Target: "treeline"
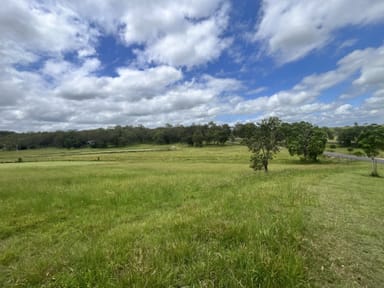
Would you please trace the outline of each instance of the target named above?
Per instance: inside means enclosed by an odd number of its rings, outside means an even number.
[[[19,150],[43,148],[53,147],[62,148],[78,148],[89,147],[96,148],[121,147],[138,144],[167,144],[182,143],[198,147],[204,144],[215,144],[222,145],[229,140],[232,135],[232,130],[228,124],[219,125],[212,122],[204,125],[178,126],[167,125],[164,127],[153,128],[153,129],[140,126],[136,127],[128,126],[116,126],[112,128],[103,129],[103,128],[98,129],[75,131],[77,130],[67,131],[18,133],[7,131],[0,131],[0,147],[4,150]]]

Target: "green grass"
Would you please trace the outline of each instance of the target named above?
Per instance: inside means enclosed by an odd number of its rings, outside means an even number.
[[[0,164],[0,287],[311,287],[375,287],[384,281],[383,262],[383,210],[380,206],[384,199],[383,179],[367,177],[369,170],[365,163],[333,162],[325,159],[319,164],[305,164],[283,152],[270,164],[270,173],[255,173],[249,167],[249,152],[242,146],[206,147],[201,149],[178,146],[175,151],[154,146],[156,151],[131,152],[132,148],[100,150],[44,150],[9,152],[0,152],[0,159],[4,162],[19,157],[28,162]]]
[[[308,246],[310,275],[317,287],[381,287],[384,282],[384,211],[383,207],[384,199],[384,178],[369,177],[365,169],[350,169],[346,171],[328,176],[315,186],[311,187],[310,191],[316,198],[316,208],[308,210],[309,220],[307,225],[310,229],[308,233],[311,239]]]

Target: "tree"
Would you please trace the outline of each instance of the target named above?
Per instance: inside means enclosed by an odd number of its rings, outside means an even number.
[[[215,142],[221,145],[224,145],[226,141],[228,141],[230,137],[231,133],[231,129],[230,129],[229,125],[225,124],[221,126],[216,127],[218,128],[216,133],[215,134]]]
[[[260,170],[264,169],[265,172],[268,172],[268,168],[269,160],[273,159],[274,154],[276,154],[279,150],[279,146],[278,146],[282,139],[282,135],[280,130],[281,122],[277,117],[271,117],[267,119],[263,119],[260,123],[257,124],[251,137],[246,139],[245,141],[249,149],[253,154],[251,157],[251,167],[255,170]]]
[[[256,125],[253,123],[247,123],[243,124],[241,123],[237,123],[234,128],[233,133],[235,137],[239,137],[243,139],[247,139],[251,138],[256,128]]]
[[[323,153],[327,140],[327,135],[325,131],[307,122],[301,122],[290,124],[288,128],[285,129],[286,139],[286,144],[289,151],[290,155],[297,155],[301,156],[306,160],[317,161],[317,157]]]
[[[193,146],[197,147],[201,147],[203,146],[204,136],[203,132],[201,127],[197,127],[193,133],[192,137],[193,145]]]
[[[374,158],[380,154],[380,150],[384,150],[384,127],[377,125],[373,124],[364,128],[358,139],[358,143],[360,147],[364,150],[365,154],[372,160],[372,169],[371,176],[379,176],[377,169],[377,160]]]
[[[339,144],[344,147],[349,147],[356,146],[356,145],[358,138],[362,131],[363,127],[358,125],[356,122],[353,127],[346,127],[339,130],[338,137],[337,139]]]

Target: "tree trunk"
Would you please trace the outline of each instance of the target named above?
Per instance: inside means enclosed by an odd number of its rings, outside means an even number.
[[[377,161],[373,156],[372,159],[372,169],[371,176],[378,176],[377,167]]]
[[[264,161],[263,162],[264,170],[267,174],[268,170],[268,160]]]

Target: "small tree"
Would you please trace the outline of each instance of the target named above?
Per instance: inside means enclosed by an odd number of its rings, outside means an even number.
[[[281,121],[276,117],[271,117],[268,119],[263,119],[255,128],[252,136],[245,141],[249,149],[253,154],[251,157],[251,163],[250,167],[256,170],[260,170],[264,169],[265,172],[268,172],[268,168],[269,160],[273,159],[274,154],[276,154],[279,150],[279,144],[282,139],[281,130],[280,132]]]
[[[372,124],[374,125],[367,126],[360,135],[358,139],[358,143],[360,147],[364,150],[365,154],[372,160],[372,169],[371,176],[379,176],[377,169],[377,160],[374,158],[380,154],[380,150],[384,150],[384,127],[377,125]]]

